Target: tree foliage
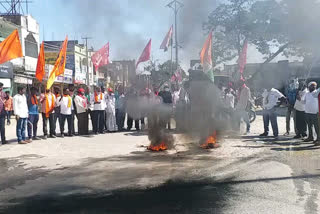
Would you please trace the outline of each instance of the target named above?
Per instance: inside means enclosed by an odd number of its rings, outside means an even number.
[[[156,64],[154,61],[150,61],[148,66],[145,67],[145,70],[150,72],[151,73],[151,77],[153,88],[160,88],[164,83],[169,81],[171,78],[175,70],[174,69],[176,68],[176,64],[174,61],[171,66],[171,60],[169,60],[165,62],[160,64]]]
[[[309,55],[315,51],[315,45],[320,43],[320,26],[319,22],[320,14],[320,3],[316,0],[284,0],[280,1],[272,0],[228,0],[221,4],[209,15],[208,20],[204,25],[204,29],[208,32],[212,29],[214,31],[213,48],[213,53],[214,59],[217,64],[231,60],[239,56],[245,39],[251,44],[255,45],[258,51],[267,58],[274,57],[273,49],[278,48],[287,56],[305,56]]]

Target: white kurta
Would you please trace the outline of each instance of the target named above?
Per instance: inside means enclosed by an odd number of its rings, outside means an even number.
[[[110,94],[112,95],[107,95],[105,100],[106,100],[106,117],[107,130],[110,131],[117,131],[116,117],[115,110],[115,98],[114,94]]]

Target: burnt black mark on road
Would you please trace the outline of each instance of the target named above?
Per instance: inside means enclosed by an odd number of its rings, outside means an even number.
[[[21,163],[20,159],[21,160],[29,158],[41,158],[41,156],[35,155],[26,155],[11,159],[0,159],[0,190],[2,190],[10,188],[15,188],[15,187],[26,183],[26,181],[30,180],[34,180],[40,177],[44,177],[45,176],[49,173],[48,171],[41,168],[41,167],[29,169],[28,170],[24,168],[25,164]]]
[[[108,192],[93,194],[76,194],[64,196],[57,196],[48,195],[23,198],[11,201],[15,206],[4,207],[0,208],[0,212],[5,213],[12,213],[16,214],[23,213],[87,213],[130,214],[140,214],[144,213],[153,214],[159,214],[168,213],[173,214],[177,213],[181,214],[196,214],[221,213],[228,203],[228,199],[233,194],[232,187],[226,184],[216,184],[212,183],[208,186],[208,182],[193,182],[171,181],[158,187],[146,189],[139,189],[121,190],[113,192]]]

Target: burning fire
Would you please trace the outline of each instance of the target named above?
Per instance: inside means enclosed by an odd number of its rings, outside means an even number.
[[[217,133],[215,130],[212,135],[208,137],[207,138],[205,142],[205,144],[204,142],[201,146],[201,148],[206,149],[216,148],[220,146],[217,143]]]
[[[153,151],[158,151],[156,152],[160,151],[164,151],[168,149],[168,148],[165,142],[161,142],[160,144],[155,146],[156,145],[151,145],[146,149]]]

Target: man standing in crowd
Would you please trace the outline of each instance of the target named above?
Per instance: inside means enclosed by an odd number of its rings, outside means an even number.
[[[168,85],[166,85],[165,87],[164,85],[164,90],[159,93],[159,95],[162,99],[162,103],[164,103],[168,108],[168,112],[165,113],[163,120],[163,124],[165,129],[168,124],[168,128],[170,131],[171,127],[171,124],[170,119],[171,121],[172,107],[172,95],[170,91],[170,89]]]
[[[55,102],[54,113],[53,112],[54,118],[54,123],[53,121],[55,128],[55,132],[56,134],[57,120],[60,128],[61,121],[61,117],[60,106],[59,107],[58,102],[61,97],[60,88],[56,87],[54,89]]]
[[[76,112],[77,114],[75,107],[74,100],[75,96],[74,91],[74,87],[73,85],[69,85],[69,96],[70,96],[72,100],[72,104],[71,108],[72,112],[71,117],[71,134],[74,135],[75,135],[75,123],[74,123]]]
[[[294,107],[296,99],[297,93],[297,89],[296,82],[295,80],[291,80],[291,81],[286,89],[285,95],[287,96],[287,104],[288,106],[286,116],[286,133],[283,135],[289,135],[290,133],[290,123],[291,115],[293,115],[294,125],[295,133],[296,131],[296,123],[295,125],[296,116]]]
[[[10,95],[10,92],[8,91],[4,92],[6,93],[6,97],[4,106],[5,106],[6,115],[7,119],[7,125],[9,126],[11,123],[11,117],[13,109],[13,99]]]
[[[224,100],[223,104],[224,103],[226,108],[230,110],[232,112],[234,110],[235,106],[235,96],[231,93],[231,89],[230,88],[226,88],[224,92],[225,92],[224,96]]]
[[[246,132],[247,134],[250,133],[250,121],[248,113],[246,110],[250,101],[251,97],[251,93],[249,88],[246,85],[244,80],[242,78],[238,83],[239,89],[238,94],[238,101],[236,107],[237,122],[238,127],[236,128],[240,130],[240,123],[242,118],[246,124]]]
[[[107,104],[108,93],[103,86],[102,88],[101,86],[101,93],[102,93],[104,98],[102,104],[103,106],[104,104],[104,110],[105,108],[104,113],[104,118],[103,116],[104,120],[104,129],[106,132],[108,128],[107,127],[107,116],[106,112]]]
[[[264,132],[259,136],[263,137],[268,136],[269,132],[269,121],[271,121],[271,125],[273,130],[273,136],[277,138],[279,133],[278,130],[276,107],[279,100],[284,101],[285,99],[284,95],[276,89],[270,87],[270,88],[263,93],[263,109],[264,107],[263,114]]]
[[[6,93],[3,92],[3,83],[0,82],[0,128],[1,140],[2,144],[6,144],[7,143],[5,135],[5,120],[6,114],[5,105],[7,97]]]
[[[78,94],[74,99],[75,106],[77,111],[78,127],[78,134],[81,135],[87,135],[89,134],[88,129],[88,105],[89,103],[85,95],[85,91],[83,88],[79,88],[81,89],[78,89]]]
[[[36,94],[37,92],[37,88],[33,87],[31,87],[30,91],[30,95],[29,95],[27,100],[29,113],[28,124],[27,123],[28,129],[28,137],[30,141],[33,140],[39,140],[41,139],[37,137],[37,129],[39,118],[38,99]]]
[[[296,115],[296,120],[295,120],[297,132],[295,137],[293,138],[295,139],[299,139],[307,136],[306,132],[307,128],[305,114],[305,105],[303,101],[301,100],[305,100],[305,96],[307,92],[307,88],[303,86],[305,88],[300,87],[299,93],[298,91],[297,94],[297,99],[296,99],[294,107]]]
[[[44,139],[47,139],[48,135],[48,122],[49,120],[50,133],[50,137],[52,138],[56,138],[56,134],[55,129],[56,129],[56,125],[54,122],[54,112],[55,104],[56,98],[55,100],[55,95],[51,93],[50,89],[46,89],[48,90],[45,90],[45,94],[41,94],[40,100],[41,106],[42,117],[43,121],[43,125]]]
[[[87,99],[89,104],[88,105],[88,115],[90,115],[90,117],[92,128],[94,127],[94,101],[93,103],[91,97],[95,96],[90,92],[90,88],[88,86],[86,89],[86,93],[85,95]]]
[[[135,123],[135,127],[138,132],[140,129],[139,119],[136,119],[136,118],[140,118],[139,115],[140,113],[136,106],[137,104],[138,96],[136,91],[132,86],[128,91],[126,95],[126,103],[127,121],[127,131],[129,131],[132,129],[133,125],[133,120]],[[135,117],[135,120],[134,119]]]
[[[71,111],[72,103],[72,99],[69,94],[69,89],[65,88],[63,91],[63,95],[58,101],[58,106],[60,106],[61,114],[61,121],[60,126],[61,136],[63,139],[64,135],[64,130],[65,122],[67,119],[68,127],[68,136],[73,136],[72,131],[72,109]]]
[[[105,105],[104,95],[99,87],[97,87],[93,95],[90,99],[92,104],[94,104],[94,117],[93,130],[94,134],[98,134],[98,132],[102,134],[104,133],[103,128],[104,130],[105,123],[104,119]]]
[[[18,141],[19,144],[26,144],[31,142],[30,140],[26,140],[26,130],[28,115],[28,110],[27,99],[25,95],[26,90],[22,87],[18,87],[18,94],[15,95],[13,99],[13,104],[14,112],[16,116],[17,121],[17,125],[16,130]]]
[[[304,142],[312,142],[312,140],[315,145],[320,145],[319,127],[318,118],[319,109],[318,102],[318,97],[319,91],[315,89],[317,88],[317,83],[315,82],[311,82],[307,85],[309,90],[305,95],[303,100],[302,98],[303,103],[305,103],[305,116],[309,134],[307,139],[304,140]],[[317,138],[314,142],[313,133],[313,128],[314,128],[317,134]]]
[[[120,87],[118,91],[118,97],[116,97],[116,119],[117,123],[118,131],[123,131],[124,127],[125,115],[125,98],[124,91],[122,87]]]
[[[106,100],[106,123],[107,131],[112,132],[118,131],[117,130],[116,118],[115,107],[115,96],[112,89],[110,88],[108,88],[108,93],[105,100]]]

